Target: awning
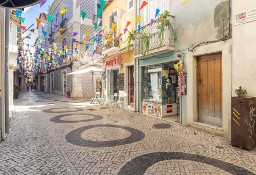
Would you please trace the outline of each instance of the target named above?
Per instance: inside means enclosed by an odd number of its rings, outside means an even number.
[[[95,67],[89,67],[87,68],[73,72],[68,74],[69,75],[73,75],[86,73],[91,72],[102,72],[102,69]]]
[[[19,8],[24,7],[31,6],[38,3],[42,1],[43,0],[0,0],[0,6],[8,8]]]

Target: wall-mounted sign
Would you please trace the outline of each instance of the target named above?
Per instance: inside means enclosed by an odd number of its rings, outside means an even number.
[[[120,65],[122,61],[122,57],[120,55],[115,57],[114,57],[106,60],[105,62],[105,66],[108,67],[115,66],[116,65]]]
[[[252,9],[254,10],[250,10],[242,13],[237,14],[235,18],[235,23],[236,27],[238,25],[240,25],[251,22],[256,21],[256,9]]]

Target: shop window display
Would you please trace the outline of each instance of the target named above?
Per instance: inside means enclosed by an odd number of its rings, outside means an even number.
[[[177,96],[177,72],[174,68],[174,62],[172,63],[168,63],[144,67],[144,76],[143,74],[144,89],[143,104],[142,109],[143,113],[150,115],[153,115],[158,117],[162,117],[170,115],[178,115],[178,106],[179,100]]]

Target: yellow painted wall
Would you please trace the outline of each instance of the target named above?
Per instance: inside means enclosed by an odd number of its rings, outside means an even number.
[[[109,23],[109,17],[116,9],[118,12],[117,26],[118,36],[120,32],[121,33],[124,33],[123,29],[125,29],[127,22],[128,21],[132,22],[131,23],[128,28],[128,31],[134,30],[136,25],[134,24],[136,23],[135,18],[135,10],[133,10],[130,12],[126,11],[128,10],[128,0],[113,0],[105,9],[103,12],[103,27],[104,31],[109,31],[109,27],[110,29],[111,27]],[[120,44],[120,48],[123,48],[127,46],[127,42],[125,42],[127,40],[128,32],[126,32],[126,34],[122,36],[124,43],[122,43]],[[121,20],[120,16],[121,10],[122,8],[125,12]]]
[[[125,70],[124,64],[127,63],[134,61],[134,52],[132,51],[130,51],[130,56],[128,52],[123,53],[122,55],[121,53],[122,59],[122,66],[120,70],[120,73],[125,73],[125,72],[124,68]]]

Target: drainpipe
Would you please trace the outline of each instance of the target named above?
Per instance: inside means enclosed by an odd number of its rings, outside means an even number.
[[[135,92],[134,96],[135,96],[134,100],[135,110],[136,112],[140,111],[137,109],[139,109],[137,104],[138,92],[138,74],[137,76],[138,71],[137,67],[138,63],[138,61],[135,57],[134,73],[135,89],[134,87],[135,91],[133,92]],[[135,18],[134,22],[135,21],[137,20],[137,13],[138,1],[136,0],[135,3],[135,8],[134,6],[135,12]],[[135,56],[135,41],[134,44],[134,48],[133,53],[134,51],[134,58]],[[136,29],[136,25],[135,23],[135,27]]]
[[[5,24],[5,132],[8,133],[9,133],[9,83],[8,78],[9,78],[8,74],[9,56],[9,32],[10,14],[10,10],[8,9],[6,9]]]
[[[5,79],[5,68],[6,70],[5,61],[5,47],[4,49],[5,43],[5,9],[1,8],[0,7],[1,19],[1,31],[0,29],[1,39],[2,43],[1,44],[2,47],[0,48],[1,50],[1,75],[0,73],[1,77],[0,76],[1,80],[1,116],[0,120],[1,126],[1,139],[4,140],[5,140],[5,82],[3,82]]]

